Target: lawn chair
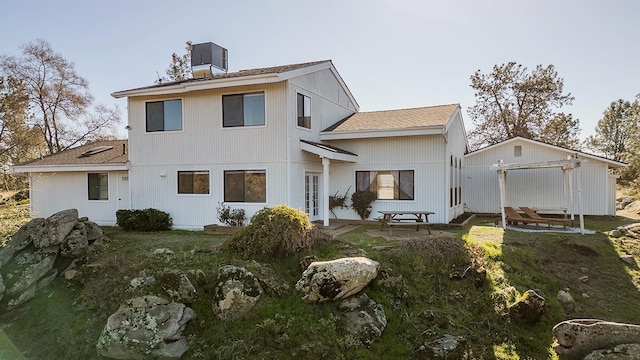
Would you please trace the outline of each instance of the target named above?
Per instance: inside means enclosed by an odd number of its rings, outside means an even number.
[[[509,224],[515,225],[517,226],[519,222],[524,225],[531,224],[535,224],[537,229],[539,224],[546,224],[550,229],[551,223],[545,219],[531,219],[533,218],[523,216],[517,212],[514,208],[510,207],[503,207],[506,215],[506,222]]]
[[[538,214],[533,210],[527,207],[520,207],[521,210],[529,217],[533,219],[540,220],[545,220],[549,222],[550,223],[558,223],[562,224],[565,229],[568,225],[566,224],[571,224],[573,226],[573,219],[557,218],[544,217]]]

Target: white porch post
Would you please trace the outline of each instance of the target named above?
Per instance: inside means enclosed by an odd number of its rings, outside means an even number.
[[[581,234],[585,234],[584,227],[584,215],[582,195],[581,190],[582,176],[582,172],[580,167],[577,167],[577,177],[577,188],[578,198],[579,214],[580,228]]]
[[[574,196],[573,179],[573,168],[571,168],[567,171],[569,171],[568,175],[569,189],[569,198],[570,196],[569,202],[569,206],[571,215],[571,219],[574,220],[575,218]]]
[[[504,229],[506,229],[506,218],[504,209],[505,205],[506,191],[506,170],[503,169],[498,171],[499,182],[500,196],[501,217],[503,230]]]
[[[322,156],[323,174],[323,216],[323,226],[329,226],[329,193],[330,195],[329,186],[330,182],[329,181],[329,171],[330,159]]]

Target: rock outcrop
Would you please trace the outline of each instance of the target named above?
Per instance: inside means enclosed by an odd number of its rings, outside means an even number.
[[[594,319],[575,319],[562,322],[553,327],[552,331],[557,341],[557,345],[555,348],[556,353],[563,358],[570,359],[580,359],[594,351],[600,349],[610,349],[621,344],[635,344],[640,343],[640,326],[629,324],[611,322]]]
[[[342,327],[346,332],[354,337],[364,345],[369,346],[376,340],[381,337],[384,330],[387,324],[387,320],[382,306],[371,299],[364,293],[342,300],[339,305],[339,309],[343,312],[342,323]]]
[[[330,261],[316,262],[311,263],[303,273],[301,278],[296,284],[296,289],[301,291],[305,294],[302,299],[307,302],[311,303],[342,299],[358,293],[370,282],[377,277],[377,273],[379,268],[379,263],[373,260],[363,257],[353,257],[351,258],[343,258]]]
[[[187,322],[196,317],[195,311],[181,303],[173,302],[163,298],[154,296],[144,296],[125,301],[115,313],[110,316],[100,336],[96,347],[99,355],[115,359],[178,359],[189,349],[189,343],[182,333]]]
[[[212,301],[212,309],[214,314],[221,320],[234,320],[242,317],[252,309],[261,297],[263,290],[255,276],[244,268],[230,265],[225,265],[219,269]]]
[[[48,218],[35,218],[20,228],[12,237],[7,244],[0,249],[0,286],[0,298],[5,309],[11,309],[34,297],[38,290],[50,284],[57,276],[59,271],[64,270],[57,263],[65,264],[86,255],[89,250],[89,231],[94,241],[102,237],[102,230],[94,223],[85,218],[79,219],[77,209],[69,209],[54,214]]]

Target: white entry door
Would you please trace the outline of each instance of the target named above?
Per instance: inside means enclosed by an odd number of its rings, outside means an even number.
[[[320,207],[319,174],[315,173],[305,173],[305,211],[309,216],[310,220],[313,221],[321,220]]]
[[[127,172],[117,172],[117,181],[118,209],[129,209],[130,205],[129,198],[129,176]]]

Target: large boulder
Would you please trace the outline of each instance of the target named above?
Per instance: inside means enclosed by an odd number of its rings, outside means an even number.
[[[87,236],[86,227],[84,223],[78,222],[74,227],[66,236],[62,244],[60,251],[60,255],[67,257],[76,258],[80,257],[86,253],[89,245],[88,243]]]
[[[65,238],[78,223],[78,213],[77,209],[68,209],[56,213],[45,219],[45,225],[48,236],[44,236],[36,239],[34,239],[34,245],[38,248],[43,248],[62,244]]]
[[[516,302],[508,307],[510,317],[516,322],[524,324],[535,324],[545,312],[546,306],[546,300],[536,292],[533,290],[527,290]]]
[[[358,293],[377,276],[379,266],[379,262],[363,257],[353,257],[351,258],[343,258],[330,261],[316,262],[311,263],[308,268],[304,271],[301,278],[296,284],[296,289],[301,291],[305,294],[302,299],[307,302],[311,303],[342,299]]]
[[[144,296],[125,301],[115,313],[110,316],[98,340],[96,347],[99,355],[115,359],[178,359],[189,349],[189,344],[186,338],[182,333],[187,322],[196,317],[195,311],[181,303],[173,302],[163,298],[154,296]]]
[[[7,244],[0,249],[0,266],[7,263],[15,254],[16,252],[21,250],[33,243],[34,240],[46,236],[45,218],[37,218],[30,221],[24,225],[15,233]]]
[[[555,352],[563,358],[570,359],[581,359],[588,354],[599,349],[609,349],[621,344],[627,344],[640,343],[640,326],[636,325],[612,322],[594,319],[575,319],[562,322],[553,327],[552,331],[557,341]]]
[[[214,314],[221,320],[232,320],[241,318],[252,309],[261,297],[263,290],[255,276],[244,268],[230,265],[225,265],[219,269],[212,301],[212,309]]]
[[[640,344],[622,344],[614,347],[615,348],[609,349],[597,350],[592,352],[583,359],[586,360],[640,360]]]
[[[8,262],[2,269],[6,289],[4,294],[9,300],[9,307],[15,306],[31,298],[35,295],[36,287],[37,283],[43,276],[47,275],[54,265],[58,249],[54,247],[43,249],[35,249],[31,247],[22,251]]]
[[[342,327],[344,331],[353,336],[365,345],[369,346],[376,340],[381,337],[384,330],[387,324],[387,320],[382,306],[371,299],[364,293],[341,301],[338,308],[343,311],[342,323]]]
[[[96,240],[102,237],[103,235],[103,230],[94,222],[87,220],[89,219],[84,220],[84,218],[82,222],[85,226],[86,230],[86,236],[88,241],[91,242]]]
[[[190,304],[194,302],[197,298],[197,291],[185,273],[176,269],[165,269],[157,275],[157,280],[160,285],[174,301]]]

